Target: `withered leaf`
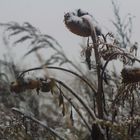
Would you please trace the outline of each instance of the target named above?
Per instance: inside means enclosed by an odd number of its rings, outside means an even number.
[[[65,104],[63,102],[63,106],[62,111],[63,116],[65,116]]]
[[[37,95],[39,95],[39,92],[40,88],[38,88],[36,89]]]
[[[71,111],[70,116],[71,124],[74,125],[73,113],[72,108],[71,106]]]
[[[55,80],[53,79],[51,79],[50,86],[51,84],[51,89],[50,90],[53,96],[54,90],[55,85],[56,86]]]
[[[59,106],[63,105],[64,103],[63,97],[61,93],[60,92],[59,99]]]
[[[87,47],[86,51],[85,52],[86,61],[88,66],[89,70],[91,70],[91,56],[92,48],[91,47]]]

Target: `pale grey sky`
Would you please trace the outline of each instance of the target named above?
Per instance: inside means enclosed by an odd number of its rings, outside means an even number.
[[[68,31],[63,22],[63,17],[65,12],[74,10],[80,8],[87,11],[93,15],[100,24],[104,30],[106,28],[110,30],[114,30],[110,20],[113,19],[113,14],[112,9],[111,0],[58,0],[5,0],[0,0],[0,22],[4,22],[15,21],[21,23],[21,24],[26,21],[30,22],[34,26],[39,28],[42,32],[53,36],[64,48],[64,50],[71,54],[75,56],[76,53],[81,51],[80,50],[79,43],[81,43],[82,39],[81,37],[75,35]],[[133,40],[136,41],[140,42],[139,34],[140,34],[139,26],[140,24],[140,16],[139,11],[140,1],[138,0],[118,0],[120,7],[121,12],[120,10],[122,16],[126,15],[128,12],[137,17],[134,19],[133,36]],[[18,51],[20,51],[20,48],[18,48]]]

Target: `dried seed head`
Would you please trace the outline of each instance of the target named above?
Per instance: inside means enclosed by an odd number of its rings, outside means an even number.
[[[21,80],[16,80],[16,81],[11,83],[10,88],[11,92],[19,93],[27,90],[31,90],[36,89],[38,93],[40,91],[44,92],[47,92],[52,91],[55,85],[55,81],[52,79],[49,80],[40,78],[40,79],[37,78],[33,79],[29,78],[25,78]]]
[[[11,83],[10,88],[11,92],[19,93],[29,89],[35,89],[40,87],[40,81],[35,79],[31,79],[27,78],[28,79],[17,80]]]
[[[121,73],[123,79],[122,80],[123,83],[129,83],[140,82],[140,68],[138,68],[134,67],[136,68],[124,68]]]
[[[69,12],[64,15],[64,21],[67,28],[73,33],[80,36],[87,37],[91,35],[91,31],[90,27],[86,21],[85,23],[84,17],[87,16],[89,16],[87,17],[93,19],[93,18],[89,13],[84,11],[80,9],[79,9],[74,12]],[[95,27],[96,33],[97,35],[101,35],[101,31],[96,25]]]
[[[13,81],[15,82],[11,82],[10,89],[11,92],[19,93],[25,91],[24,86],[23,88],[20,82],[21,81]]]

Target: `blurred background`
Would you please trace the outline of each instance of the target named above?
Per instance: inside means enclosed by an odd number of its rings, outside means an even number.
[[[69,31],[64,23],[64,14],[79,8],[90,13],[98,23],[98,25],[107,39],[107,43],[114,43],[117,47],[110,46],[104,50],[104,45],[99,49],[100,57],[104,65],[111,53],[125,51],[136,57],[138,56],[137,50],[140,41],[139,34],[140,17],[139,10],[140,1],[136,0],[131,1],[125,0],[88,0],[84,1],[78,0],[63,0],[59,1],[53,0],[0,0],[0,139],[15,140],[56,140],[57,138],[49,131],[31,119],[30,116],[32,116],[57,132],[61,136],[68,140],[90,140],[91,132],[91,125],[93,122],[92,118],[88,111],[82,105],[77,97],[71,94],[72,89],[85,103],[96,114],[97,110],[95,93],[98,84],[97,79],[97,73],[94,52],[91,53],[91,57],[86,54],[87,47],[92,47],[91,42],[88,42],[88,38],[78,36]],[[133,66],[134,60],[118,56],[111,59],[111,62],[105,70],[102,78],[104,86],[106,106],[104,105],[105,110],[103,111],[109,120],[116,121],[119,125],[129,118],[140,114],[139,110],[140,100],[138,84],[126,88],[122,83],[121,71],[124,66],[129,65]],[[109,126],[111,128],[109,132],[110,140],[123,140],[123,138],[128,138],[131,131],[129,126],[127,136],[126,133]],[[27,69],[44,65],[44,63],[48,67],[38,71],[34,70],[19,77],[20,73]],[[37,86],[32,88],[23,84],[31,84],[31,81],[45,83],[46,87],[43,89]],[[136,129],[135,138],[137,140],[139,139],[140,131],[139,124]],[[52,80],[47,81],[49,76],[57,79],[57,82]],[[116,97],[118,99],[112,110],[112,104]],[[55,68],[49,68],[49,66],[55,66],[59,67],[59,70]],[[67,68],[70,72],[64,72],[63,68]],[[20,110],[18,111],[13,112],[13,107]],[[78,73],[81,77],[72,73],[72,71]],[[65,84],[69,87],[67,88],[61,85]],[[132,106],[135,111],[130,110]],[[86,82],[81,78],[85,78],[87,82]],[[81,116],[77,113],[81,111]],[[90,66],[92,70],[88,70]],[[128,92],[128,96],[124,95]],[[133,99],[131,98],[134,93]]]
[[[104,2],[101,0],[97,0],[79,1],[81,0],[73,1],[75,0],[68,1],[62,0],[58,2],[54,0],[51,1],[47,0],[40,0],[42,1],[36,0],[26,0],[22,1],[16,0],[12,1],[6,0],[0,0],[0,21],[4,23],[12,21],[15,21],[21,24],[24,22],[28,22],[39,29],[41,32],[52,36],[59,42],[68,56],[76,61],[79,61],[80,53],[79,53],[81,50],[79,46],[83,41],[83,38],[72,34],[72,33],[68,31],[64,24],[63,19],[64,21],[64,13],[80,8],[91,13],[94,17],[99,23],[99,25],[104,33],[110,32],[115,32],[115,29],[111,21],[115,20],[114,19],[113,6],[112,8],[111,0],[107,0]],[[120,16],[124,19],[127,14],[130,13],[135,17],[134,20],[133,24],[132,41],[136,41],[139,42],[139,27],[140,23],[139,6],[140,2],[135,0],[133,1],[122,0],[118,0],[117,3],[120,9]],[[26,51],[27,47],[13,47],[11,51],[12,51],[14,55],[17,59],[16,58],[18,64],[19,62],[21,57]],[[4,56],[3,55],[5,51],[1,40],[0,45],[1,49],[0,56]],[[23,64],[28,65],[30,64],[29,59],[28,57],[28,63],[26,60],[26,64],[23,60],[22,62]]]

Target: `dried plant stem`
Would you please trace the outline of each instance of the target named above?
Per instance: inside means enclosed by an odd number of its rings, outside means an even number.
[[[71,95],[74,95],[85,108],[89,113],[94,121],[95,120],[97,119],[95,114],[94,113],[86,104],[74,91],[61,81],[56,79],[52,78],[53,79],[60,84],[65,88],[71,93],[73,94]],[[46,65],[46,68],[58,69],[66,71],[71,73],[82,79],[88,86],[89,84],[89,87],[93,90],[94,90],[95,94],[96,92],[92,86],[82,77],[79,75],[69,70],[63,68],[55,67],[47,67]],[[27,72],[35,70],[39,70],[43,68],[41,67],[37,67],[35,68],[29,69],[25,71],[24,71],[19,75],[19,79],[21,77]]]
[[[88,123],[82,114],[79,110],[77,106],[73,103],[73,101],[64,94],[62,90],[61,93],[63,96],[71,105],[75,110],[80,117],[83,121],[86,127],[88,128],[89,132],[93,132],[92,131]],[[56,87],[59,89],[60,89],[58,86]]]
[[[93,87],[93,85],[88,82],[87,79],[84,79],[86,78],[70,70],[64,68],[49,66],[43,66],[43,68],[41,67],[32,68],[24,71],[19,75],[19,78],[23,76],[25,73],[36,70],[39,70],[44,68],[49,69],[55,69],[67,72],[72,74],[76,76],[86,83],[91,89],[94,93],[96,95],[97,94],[96,91],[95,87]]]
[[[25,117],[37,123],[48,130],[49,131],[55,136],[61,140],[64,140],[64,138],[59,135],[56,131],[49,127],[45,124],[42,122],[31,116],[26,113],[25,113],[17,108],[12,108],[12,111],[15,112],[19,113],[20,114],[24,116],[22,117]]]
[[[97,96],[96,95],[97,101],[98,112],[98,116],[101,120],[103,117],[103,113],[102,98],[102,87],[101,80],[102,82],[101,75],[101,63],[98,50],[98,46],[96,45],[94,45],[95,59],[96,63],[97,75],[98,79],[98,83]],[[93,45],[95,41],[96,44],[95,37],[96,39],[96,33],[94,30],[94,34],[93,32],[91,38],[92,36]]]
[[[38,60],[41,64],[42,65],[44,61],[39,52],[37,51],[35,51],[36,57],[37,55]],[[49,74],[47,70],[43,65],[42,68],[44,70],[46,78],[47,77],[49,77]]]
[[[105,98],[103,98],[103,89],[102,84],[101,69],[101,62],[100,58],[99,53],[97,42],[97,37],[96,33],[95,28],[91,19],[89,18],[84,18],[85,20],[89,25],[91,32],[91,37],[93,44],[94,52],[95,56],[95,60],[97,73],[97,80],[98,78],[97,88],[96,103],[97,103],[98,117],[99,119],[103,119],[104,115],[103,117],[103,103],[105,102]],[[95,140],[95,139],[102,140],[100,139],[104,140],[105,139],[105,135],[103,135],[101,129],[98,130],[100,130],[99,132],[97,130],[96,128],[96,132],[95,132],[94,131],[94,126],[93,124],[92,135],[92,139]],[[100,126],[95,125],[95,127],[99,128]],[[98,136],[95,134],[94,133],[96,133],[97,132],[100,134],[98,134]]]
[[[102,86],[101,67],[101,61],[99,55],[97,41],[97,37],[94,25],[93,24],[91,19],[89,18],[84,18],[85,21],[89,24],[91,31],[91,38],[93,42],[93,46],[95,55],[95,59],[97,72],[98,83],[97,94],[96,98],[97,102],[98,115],[99,119],[103,119],[103,110],[102,99],[103,101],[102,95],[103,97],[102,93],[102,89],[103,91]]]
[[[79,72],[83,75],[84,75],[81,69],[70,60],[65,54],[62,48],[61,50],[60,50],[53,46],[51,46],[54,50],[64,58],[65,62],[69,63],[69,65],[70,63],[72,67],[73,67]]]
[[[93,111],[92,111],[90,107],[88,107],[88,106],[81,97],[74,92],[71,88],[61,81],[56,79],[52,78],[53,79],[63,87],[69,91],[76,99],[80,102],[90,115],[91,117],[94,121],[97,120],[96,116]]]

